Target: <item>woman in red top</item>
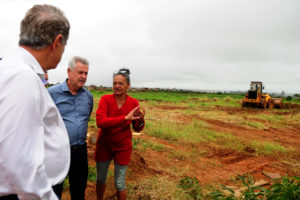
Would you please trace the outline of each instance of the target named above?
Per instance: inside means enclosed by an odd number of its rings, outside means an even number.
[[[114,175],[115,185],[117,192],[118,199],[126,199],[126,191],[125,180],[126,170],[130,160],[132,149],[132,134],[130,126],[131,123],[133,129],[138,132],[144,128],[144,119],[145,111],[141,112],[140,113],[139,104],[137,100],[127,95],[127,91],[130,86],[130,73],[129,69],[124,69],[124,68],[113,74],[113,90],[114,94],[102,96],[100,100],[96,115],[97,126],[100,128],[98,134],[96,146],[95,159],[97,167],[97,183],[96,187],[97,191],[97,199],[102,200],[104,195],[105,187],[105,182],[109,165],[112,159],[114,160]]]

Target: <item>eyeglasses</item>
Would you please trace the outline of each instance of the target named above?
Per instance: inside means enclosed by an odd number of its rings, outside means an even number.
[[[130,84],[130,77],[127,70],[124,70],[122,69],[113,73],[113,77],[117,76],[115,75],[120,75],[126,78],[128,84]]]
[[[114,75],[120,74],[128,76],[128,74],[126,70],[121,70],[113,72]]]

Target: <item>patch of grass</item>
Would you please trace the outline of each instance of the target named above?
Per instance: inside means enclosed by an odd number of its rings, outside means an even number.
[[[155,143],[151,144],[152,143],[150,140],[150,142],[151,147],[149,147],[155,151],[162,152],[166,150],[165,146],[161,144],[157,143]]]
[[[178,187],[184,190],[187,194],[189,196],[193,199],[195,200],[199,200],[203,199],[202,189],[201,188],[199,184],[199,181],[194,177],[185,177],[179,181]]]
[[[163,139],[173,141],[173,142],[187,144],[203,142],[213,145],[217,145],[223,148],[226,148],[238,151],[242,151],[246,146],[249,146],[256,150],[257,155],[275,155],[278,153],[286,153],[289,151],[287,149],[278,143],[265,141],[260,142],[255,140],[253,141],[245,141],[235,136],[231,133],[226,132],[218,132],[210,129],[207,123],[199,120],[194,120],[189,124],[181,124],[170,122],[163,122],[159,121],[154,123],[147,124],[149,125],[146,132],[150,135]],[[252,126],[254,126],[258,129],[263,129],[266,127],[262,124],[258,123],[253,123]],[[185,154],[177,154],[177,159],[181,160],[185,160],[188,156]]]
[[[192,122],[192,126],[199,129],[209,128],[209,126],[207,122],[201,120],[193,119]]]
[[[268,128],[263,124],[264,123],[253,121],[245,120],[241,122],[240,123],[240,124],[246,126],[248,128],[259,130],[264,130]]]
[[[91,115],[90,119],[88,123],[88,126],[91,127],[97,128],[97,126],[96,119],[94,115]]]
[[[193,109],[197,107],[199,105],[197,103],[193,102],[192,102],[188,104],[189,108]]]
[[[214,146],[218,146],[222,148],[226,148],[238,151],[242,151],[247,146],[249,146],[256,150],[257,155],[275,155],[279,153],[287,153],[291,149],[287,149],[279,144],[272,142],[245,141],[241,138],[237,137],[231,133],[225,132],[220,132],[213,130],[207,122],[201,120],[195,119],[187,123],[180,123],[175,121],[164,119],[153,121],[146,123],[145,132],[150,135],[159,138],[171,141],[177,143],[187,145],[195,143],[199,143],[204,142],[210,145]],[[257,130],[264,130],[268,128],[267,126],[262,123],[254,121],[246,120],[241,116],[237,116],[229,115],[224,112],[217,112],[210,111],[198,113],[204,118],[206,117],[211,118],[216,118],[221,121],[227,117],[229,121],[235,121],[233,123],[240,125]],[[184,159],[185,159],[186,155],[178,155]]]
[[[148,124],[149,126],[146,131],[149,135],[159,138],[179,143],[183,143],[187,145],[193,143],[205,142],[208,143],[217,143],[223,147],[238,150],[244,149],[243,148],[242,142],[231,133],[218,132],[213,130],[209,128],[209,126],[206,122],[199,120],[194,120],[189,124],[180,124],[171,122],[167,122],[163,123],[160,121],[153,123]]]
[[[156,123],[150,122],[146,123],[145,128],[145,132],[150,135],[155,137],[167,140],[176,141],[181,137],[180,132],[177,128],[178,125],[176,123],[170,122],[168,123],[160,121],[154,122]]]
[[[64,181],[63,185],[63,189],[64,191],[68,191],[69,189],[70,184],[69,183],[69,178],[67,177]]]
[[[228,96],[225,97],[221,100],[216,103],[216,105],[221,106],[227,106],[236,107],[240,107],[241,105],[241,103],[235,98]]]
[[[295,159],[291,158],[286,154],[282,156],[278,159],[280,161],[277,163],[281,163],[291,167],[294,173],[297,174],[299,172],[300,162],[298,159]],[[297,150],[296,152],[294,149],[294,154],[298,155],[299,154]]]
[[[191,152],[185,151],[172,151],[169,153],[169,157],[176,160],[182,160],[180,161],[189,160],[193,160],[193,156],[194,157],[197,155]]]
[[[269,114],[270,115],[263,114],[259,114],[261,115],[256,115],[255,118],[262,119],[262,120],[266,120],[273,123],[277,123],[283,120],[284,118],[285,117],[281,115]]]
[[[203,110],[203,112],[198,112],[198,116],[201,118],[216,120],[221,121],[227,123],[231,123],[237,125],[239,125],[241,121],[245,120],[239,115],[229,115],[227,112],[219,110],[210,109],[208,110]]]
[[[257,154],[263,154],[267,155],[279,153],[287,153],[287,149],[281,145],[274,142],[265,141],[259,142],[261,141],[253,140],[251,144],[252,148],[254,148],[255,149]]]
[[[142,139],[138,138],[137,139],[133,138],[132,141],[132,143],[133,149],[141,151],[144,151],[149,148],[155,151],[161,152],[166,151],[166,147],[162,144],[154,142],[149,140],[150,141],[146,141]]]
[[[97,180],[97,170],[95,166],[88,166],[88,181],[93,181],[93,182]]]
[[[242,140],[238,138],[231,133],[227,132],[226,133],[222,132],[217,132],[216,134],[218,139],[217,144],[224,148],[230,149],[238,151],[242,151],[242,148],[243,150],[245,145],[242,141]]]
[[[187,110],[182,110],[178,111],[186,115],[194,115],[198,114],[198,111],[196,110],[189,109]]]
[[[139,181],[132,182],[127,184],[127,191],[128,199],[135,200],[142,200],[140,199],[147,200],[171,200],[169,199],[176,200],[192,200],[181,188],[177,187],[177,183],[165,177],[161,177],[156,176],[158,177],[153,177]]]

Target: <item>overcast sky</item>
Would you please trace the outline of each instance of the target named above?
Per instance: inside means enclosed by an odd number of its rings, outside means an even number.
[[[77,55],[87,58],[90,62],[89,76],[86,85],[92,84],[106,86],[112,86],[112,73],[122,67],[128,67],[131,71],[132,87],[149,87],[227,91],[236,90],[246,91],[249,87],[250,81],[263,81],[267,92],[284,92],[300,93],[300,0],[294,0],[131,0],[87,0],[81,1],[69,0],[0,0],[0,57],[3,57],[17,48],[20,22],[29,8],[36,4],[51,4],[63,10],[71,25],[70,37],[60,64],[57,68],[49,72],[49,82],[54,83],[65,81],[68,61],[71,57]]]

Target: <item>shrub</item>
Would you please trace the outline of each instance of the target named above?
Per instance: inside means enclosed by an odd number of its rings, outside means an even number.
[[[235,191],[221,184],[222,190],[217,190],[208,194],[206,199],[217,200],[261,200],[259,199],[268,200],[296,200],[300,199],[300,177],[284,177],[280,183],[275,183],[268,189],[258,186],[254,186],[255,182],[254,178],[248,174],[238,175],[238,179],[242,181],[242,183],[245,187],[245,189],[241,195],[237,195]],[[229,191],[229,194],[225,194],[225,191]]]
[[[266,193],[267,200],[295,200],[300,199],[300,178],[298,177],[294,177],[290,178],[286,176],[287,177],[284,177],[281,183],[276,183],[271,186],[270,190],[267,190]]]
[[[287,101],[291,101],[293,99],[292,96],[287,96],[286,99]]]
[[[185,191],[190,197],[195,200],[199,200],[203,199],[202,191],[200,185],[199,186],[199,182],[194,176],[193,178],[189,177],[185,177],[179,181],[179,183],[178,187],[179,187]]]

